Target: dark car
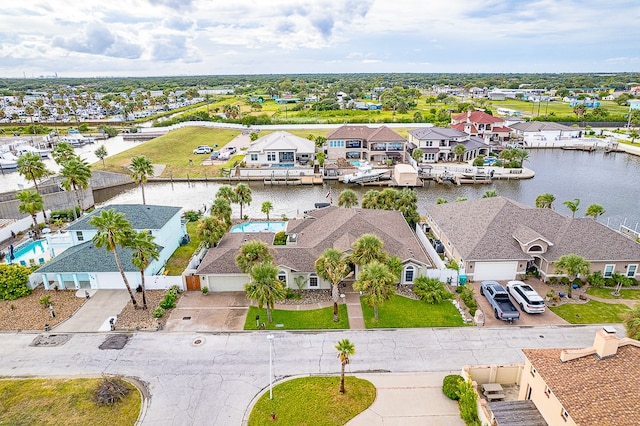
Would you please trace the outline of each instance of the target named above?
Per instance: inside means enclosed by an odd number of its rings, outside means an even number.
[[[213,151],[211,154],[210,158],[211,160],[215,160],[219,158],[220,152],[218,151]]]
[[[436,251],[436,253],[441,254],[442,254],[445,252],[445,248],[441,240],[437,239],[433,241],[433,246]]]

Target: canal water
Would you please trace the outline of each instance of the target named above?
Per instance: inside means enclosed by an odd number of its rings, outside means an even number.
[[[419,211],[422,216],[427,205],[434,204],[439,197],[454,202],[458,197],[479,198],[488,190],[494,190],[500,195],[508,197],[527,205],[534,206],[536,197],[542,193],[549,192],[557,196],[552,208],[569,216],[570,212],[562,203],[567,200],[580,199],[580,207],[575,217],[583,217],[588,205],[595,203],[601,204],[607,212],[598,220],[617,229],[619,224],[625,223],[633,229],[640,220],[640,158],[622,153],[605,154],[601,151],[597,152],[565,151],[557,149],[532,150],[525,166],[534,170],[537,175],[531,180],[496,181],[488,185],[463,185],[459,186],[426,182],[424,187],[416,189]],[[251,182],[252,202],[243,208],[243,213],[252,218],[267,218],[261,211],[262,201],[270,201],[274,207],[269,219],[276,220],[284,216],[291,218],[313,208],[315,203],[330,201],[326,196],[330,191],[335,204],[340,191],[348,187],[354,189],[360,197],[368,190],[382,188],[353,186],[334,183],[312,186],[266,186],[259,182]],[[145,185],[146,203],[172,205],[197,210],[210,206],[221,183],[198,182],[194,183],[166,183]],[[140,189],[136,188],[119,193],[105,203],[142,203]],[[233,205],[234,215],[239,216],[239,206]],[[464,208],[464,203],[460,203],[460,208]]]

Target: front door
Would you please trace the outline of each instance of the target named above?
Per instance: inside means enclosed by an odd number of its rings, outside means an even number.
[[[198,276],[193,275],[191,276],[186,276],[186,285],[187,291],[199,291],[201,290],[200,283],[200,277]]]

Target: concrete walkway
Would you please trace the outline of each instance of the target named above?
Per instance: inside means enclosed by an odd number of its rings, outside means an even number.
[[[110,327],[109,320],[116,317],[122,310],[130,300],[128,292],[123,290],[89,290],[91,297],[77,312],[65,321],[53,328],[57,332],[85,332],[110,331]],[[80,289],[77,293],[77,297],[85,297],[85,289]]]
[[[368,380],[376,387],[377,395],[373,404],[366,410],[347,423],[348,426],[414,426],[422,425],[439,426],[464,426],[465,422],[461,419],[457,402],[449,399],[442,392],[442,380],[448,374],[455,374],[444,372],[426,373],[382,374],[356,374],[357,377]]]

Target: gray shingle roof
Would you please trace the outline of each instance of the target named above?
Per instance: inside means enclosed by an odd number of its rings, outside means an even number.
[[[377,128],[372,128],[367,126],[357,125],[344,125],[331,132],[327,136],[327,140],[344,139],[359,139],[369,141],[376,141],[380,142],[385,141],[398,141],[405,142],[406,139],[391,129],[385,126],[381,126]]]
[[[284,131],[278,131],[262,137],[251,144],[247,151],[248,153],[255,152],[259,153],[269,150],[294,150],[300,153],[315,153],[315,143],[308,139],[300,137]]]
[[[326,248],[334,248],[345,251],[350,249],[352,243],[362,234],[371,233],[381,238],[384,244],[383,248],[391,255],[397,255],[403,262],[411,259],[429,266],[431,264],[420,243],[402,215],[399,211],[359,209],[349,209],[332,206],[310,212],[307,218],[290,220],[287,224],[287,234],[297,233],[297,245],[277,246],[272,245],[274,233],[238,234],[226,234],[217,247],[210,249],[197,270],[197,274],[241,273],[235,264],[235,257],[244,240],[259,239],[267,243],[272,251],[276,264],[286,266],[297,271],[310,272],[314,270],[314,262]]]
[[[422,128],[410,130],[407,132],[419,140],[444,139],[448,139],[462,137],[468,137],[468,134],[464,132],[455,129],[438,127],[432,127],[428,128]]]
[[[515,238],[514,234],[526,239],[522,225],[528,227],[527,236],[537,235],[554,244],[546,253],[540,256],[550,262],[554,262],[562,255],[571,253],[579,255],[590,261],[611,261],[640,260],[640,245],[591,218],[579,218],[573,219],[550,209],[533,208],[503,197],[494,197],[467,201],[428,206],[426,212],[458,250],[465,260],[521,260],[530,259],[529,255],[523,252]]]
[[[528,122],[521,122],[514,124],[510,125],[511,128],[522,132],[528,132],[551,131],[574,131],[581,130],[581,128],[571,127],[561,124],[562,123],[548,122],[530,121]]]
[[[160,229],[173,217],[181,210],[181,207],[152,205],[130,204],[114,204],[97,209],[92,212],[85,215],[67,227],[67,230],[82,230],[95,229],[95,227],[87,222],[94,216],[99,215],[102,210],[108,210],[112,209],[123,214],[135,230],[149,230]]]

